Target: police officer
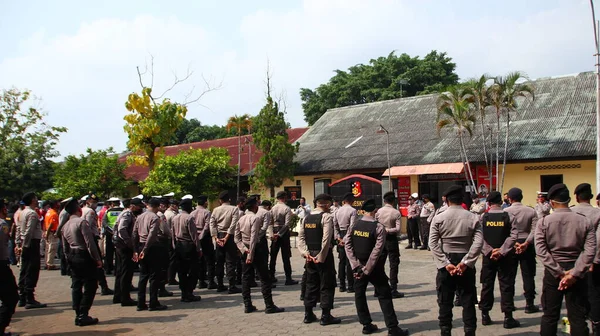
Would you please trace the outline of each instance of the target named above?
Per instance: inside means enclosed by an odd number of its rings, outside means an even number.
[[[162,204],[166,205],[167,209],[163,211],[164,217],[166,221],[166,227],[172,232],[172,220],[178,213],[178,201],[172,198],[175,193],[169,193],[160,198]],[[178,265],[176,256],[173,245],[170,243],[168,248],[169,258],[167,263],[168,271],[167,269],[168,283],[170,285],[177,285],[179,284],[176,278]],[[168,296],[168,293],[165,293],[166,289],[161,291]]]
[[[385,270],[385,258],[380,258],[384,250],[387,233],[383,225],[375,221],[376,201],[371,199],[364,202],[361,208],[365,213],[363,217],[350,227],[350,230],[344,239],[346,252],[355,278],[355,302],[359,321],[363,326],[362,334],[371,334],[379,328],[372,323],[366,297],[366,288],[369,283],[376,287],[379,302],[388,330],[388,335],[409,335],[408,331],[398,328],[398,320],[395,312],[390,288]]]
[[[199,264],[198,259],[202,252],[194,217],[189,214],[193,211],[192,199],[185,199],[180,202],[181,211],[172,219],[173,227],[173,239],[175,243],[175,251],[178,262],[178,266],[179,286],[181,290],[181,302],[193,302],[200,301],[201,297],[193,294],[198,278],[198,268]]]
[[[67,212],[66,213],[64,199],[61,203],[61,210],[59,214],[59,225],[55,234],[58,239],[59,237],[59,244],[58,253],[60,260],[60,267],[62,276],[68,275],[70,271],[68,269],[68,263],[66,259],[66,255],[64,253],[64,248],[62,244],[61,234],[62,228],[67,222],[70,218],[70,216]]]
[[[164,265],[168,259],[168,251],[165,244],[160,241],[166,239],[161,231],[161,221],[157,214],[160,204],[160,200],[156,198],[151,198],[148,203],[147,211],[137,217],[133,232],[133,239],[136,250],[134,254],[134,260],[139,261],[140,265],[140,271],[138,289],[138,311],[147,310],[153,311],[166,310],[167,306],[161,304],[158,300],[158,294],[162,281]],[[146,305],[146,289],[148,282],[150,283],[149,290],[150,298],[149,305]]]
[[[600,265],[600,250],[598,241],[600,240],[599,228],[600,218],[600,209],[591,206],[590,201],[594,196],[592,192],[591,185],[587,183],[582,183],[576,187],[574,192],[578,205],[571,208],[572,211],[583,215],[590,220],[596,231],[597,246],[594,261],[586,275],[586,279],[588,286],[588,299],[590,306],[590,310],[588,316],[592,322],[593,332],[594,336],[600,336]]]
[[[403,298],[405,294],[397,291],[399,266],[400,262],[400,254],[397,236],[401,226],[401,213],[393,206],[396,198],[394,192],[388,192],[384,194],[384,206],[376,213],[375,217],[378,222],[384,225],[387,233],[384,253],[383,258],[389,255],[390,278],[390,285],[392,289],[392,298]],[[379,293],[375,290],[376,295]]]
[[[105,258],[104,265],[106,274],[112,274],[114,270],[114,262],[115,248],[113,242],[114,229],[117,219],[119,215],[124,209],[120,206],[121,200],[117,198],[111,198],[106,202],[110,205],[102,218],[102,222],[103,234],[105,238]]]
[[[439,322],[442,336],[451,336],[453,301],[456,289],[460,289],[463,312],[463,319],[465,335],[474,336],[476,332],[477,322],[475,307],[476,294],[475,279],[476,272],[475,264],[482,249],[483,237],[481,226],[478,216],[462,208],[463,196],[463,187],[455,185],[448,188],[443,195],[447,198],[448,209],[434,217],[430,230],[429,246],[436,262],[438,270],[436,280],[439,310]]]
[[[513,318],[514,302],[516,261],[514,255],[514,246],[516,242],[518,233],[515,217],[501,209],[503,201],[502,196],[498,191],[493,191],[487,196],[487,201],[490,206],[489,211],[482,216],[481,222],[483,233],[483,245],[482,252],[483,256],[481,272],[481,280],[482,286],[479,307],[482,312],[482,322],[484,326],[492,323],[489,313],[493,306],[494,300],[494,286],[497,275],[500,287],[501,301],[501,309],[505,316],[503,325],[505,329],[520,327],[520,323]]]
[[[115,287],[113,299],[113,304],[121,304],[121,306],[137,306],[137,301],[131,299],[130,293],[132,289],[131,286],[135,265],[133,258],[135,249],[133,239],[133,233],[134,225],[136,221],[136,217],[142,214],[143,203],[139,198],[135,198],[128,201],[124,201],[124,205],[130,204],[119,216],[115,225],[116,227],[114,238],[114,244],[116,248],[116,263],[117,267],[115,275]]]
[[[537,217],[541,219],[542,218],[550,214],[550,211],[553,209],[548,201],[548,194],[550,193],[544,192],[537,192],[537,203],[535,207],[535,210],[537,214]]]
[[[80,326],[94,325],[98,323],[98,319],[89,316],[89,311],[93,303],[98,285],[98,278],[96,269],[102,268],[102,262],[97,243],[95,241],[95,237],[87,220],[81,217],[80,218],[81,210],[76,199],[70,198],[64,201],[66,210],[70,217],[69,221],[63,226],[61,235],[67,258],[71,271],[73,308],[76,314],[75,325]],[[97,226],[97,222],[91,225]]]
[[[2,301],[2,305],[0,307],[0,335],[5,335],[5,330],[9,325],[13,314],[17,305],[19,297],[18,290],[15,278],[10,267],[9,258],[9,239],[10,227],[4,219],[7,217],[7,208],[3,199],[0,199],[0,301]]]
[[[243,272],[242,261],[241,255],[236,261],[236,284],[240,286],[242,285],[242,276]],[[237,197],[237,201],[236,205],[238,209],[239,213],[238,214],[238,222],[245,214],[245,212],[244,205],[247,199],[243,196]]]
[[[587,294],[587,285],[585,281],[585,273],[592,264],[596,251],[596,240],[594,228],[590,220],[584,216],[572,211],[568,205],[571,199],[567,186],[561,183],[551,187],[547,194],[554,212],[539,221],[535,233],[535,251],[545,267],[543,282],[543,312],[540,334],[544,336],[557,334],[557,325],[564,295],[572,335],[588,335],[589,331],[587,326],[586,315],[588,309]]]
[[[511,188],[507,194],[510,205],[505,211],[514,216],[517,226],[518,231],[517,242],[515,246],[517,250],[515,255],[517,263],[515,267],[520,266],[523,282],[524,294],[526,301],[525,313],[530,314],[539,312],[539,307],[534,303],[536,293],[535,289],[536,261],[534,242],[534,236],[536,224],[538,220],[537,214],[535,210],[522,204],[523,194],[521,189],[517,188]]]
[[[171,278],[175,279],[175,275],[169,272],[176,272],[178,268],[178,260],[175,251],[175,246],[172,233],[173,229],[172,225],[173,225],[172,221],[174,217],[169,217],[171,220],[167,220],[165,213],[170,211],[171,202],[167,197],[158,196],[160,203],[159,210],[157,214],[160,219],[160,229],[162,239],[158,241],[162,243],[169,254],[169,259],[165,260],[161,270],[162,274],[160,278],[164,280],[160,283],[159,293],[159,297],[170,297],[175,294],[166,289],[167,279]]]
[[[254,270],[257,269],[261,282],[261,290],[266,307],[265,313],[270,314],[283,312],[285,310],[276,306],[273,301],[271,290],[271,278],[268,269],[268,249],[266,237],[266,230],[262,231],[265,220],[257,215],[259,210],[258,201],[252,197],[245,201],[244,206],[246,210],[245,214],[239,221],[235,231],[235,242],[239,250],[242,254],[243,266],[242,293],[245,313],[252,313],[258,309],[252,305],[250,287],[255,277]]]
[[[238,224],[239,215],[239,211],[237,207],[230,204],[230,197],[228,191],[224,191],[219,194],[220,206],[216,207],[213,211],[210,218],[210,223],[211,235],[216,244],[216,261],[217,291],[220,292],[228,291],[229,294],[235,294],[242,292],[236,285],[236,263],[239,258],[238,251],[234,241],[235,228]],[[223,283],[225,263],[226,264],[227,276],[229,283],[229,288],[225,287]]]
[[[198,196],[198,204],[195,210],[190,214],[194,218],[202,251],[202,255],[199,261],[199,277],[200,283],[198,287],[201,288],[216,289],[217,285],[215,281],[215,248],[210,233],[210,222],[211,212],[207,209],[208,203],[208,197],[204,195]],[[208,278],[208,284],[206,281]]]
[[[346,290],[350,293],[354,293],[354,278],[351,266],[346,255],[344,244],[344,238],[346,235],[348,229],[354,225],[357,219],[357,210],[351,206],[354,201],[354,195],[351,193],[346,193],[343,198],[343,206],[333,213],[335,236],[337,243],[337,247],[339,260],[338,269],[338,276],[340,284],[340,292],[345,292]],[[346,279],[348,284],[346,288]]]
[[[316,322],[317,318],[313,311],[320,294],[322,314],[320,321],[320,325],[340,324],[341,320],[331,315],[331,310],[333,306],[336,282],[335,275],[335,267],[333,258],[332,247],[334,236],[333,218],[329,211],[333,198],[327,194],[320,194],[315,199],[315,209],[300,222],[298,234],[298,248],[301,254],[306,260],[305,268],[307,275],[305,301],[304,299],[305,313],[304,323]]]
[[[95,238],[95,242],[99,251],[100,251],[99,243],[100,237],[100,231],[98,227],[98,217],[96,211],[98,200],[98,196],[91,192],[87,197],[85,201],[86,205],[82,210],[82,218],[85,219],[90,226],[91,231]],[[105,273],[103,267],[95,270],[98,276],[99,283],[101,288],[101,295],[112,295],[115,293],[108,286]]]
[[[275,276],[277,256],[281,249],[281,252],[285,276],[286,278],[285,285],[294,285],[298,284],[298,281],[292,279],[292,269],[290,260],[291,256],[290,233],[290,227],[292,216],[292,211],[286,204],[287,196],[287,192],[281,191],[276,194],[277,200],[277,204],[272,207],[271,211],[274,223],[273,226],[273,232],[270,255],[270,263],[269,267],[271,276],[274,282],[278,282]]]

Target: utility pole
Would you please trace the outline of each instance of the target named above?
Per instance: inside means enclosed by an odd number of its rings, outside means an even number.
[[[596,192],[598,192],[600,185],[600,43],[599,39],[600,35],[599,29],[600,23],[596,20],[593,0],[590,0],[591,9],[592,13],[593,23],[595,42],[595,46],[596,68]]]

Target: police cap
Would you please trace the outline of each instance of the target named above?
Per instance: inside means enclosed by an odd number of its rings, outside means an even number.
[[[272,206],[272,203],[268,200],[264,200],[261,202],[261,206],[268,207]]]
[[[592,198],[593,196],[591,185],[588,183],[582,183],[577,186],[574,191],[574,194],[580,196],[578,195],[585,196],[589,196],[589,198]]]
[[[315,199],[316,202],[321,201],[327,201],[332,202],[333,200],[332,196],[328,194],[320,194],[316,196]]]
[[[181,207],[192,206],[192,199],[186,198],[187,199],[182,199],[179,203],[179,204]]]
[[[180,204],[180,200],[174,199],[172,199],[169,201],[171,206],[172,205],[178,206]]]
[[[202,205],[206,203],[208,199],[209,198],[205,195],[200,195],[198,198],[198,204]]]
[[[130,200],[130,205],[139,206],[143,206],[143,202],[142,201],[140,198],[134,198]]]
[[[556,184],[552,186],[548,192],[548,198],[555,201],[560,202],[568,202],[570,198],[570,194],[568,189],[566,185],[562,183],[558,184]]]
[[[363,210],[366,212],[373,212],[376,208],[376,203],[374,199],[369,199],[364,202],[361,207],[361,210]]]
[[[352,202],[354,200],[355,196],[350,192],[344,194],[342,199],[345,201]]]
[[[230,196],[228,191],[223,191],[219,194],[218,198],[223,201],[228,201],[230,200]]]
[[[453,185],[446,189],[446,190],[443,194],[443,196],[448,197],[456,195],[462,195],[463,193],[463,187],[458,185]]]
[[[430,200],[430,195],[428,194],[423,194],[422,197],[424,199]]]
[[[148,203],[151,207],[155,208],[160,206],[161,202],[160,199],[156,198],[151,198]]]
[[[256,198],[255,197],[251,197],[246,200],[245,199],[244,205],[244,209],[250,209],[258,204],[258,202]]]
[[[493,191],[488,195],[487,200],[490,204],[500,204],[503,202],[501,193],[497,191]]]
[[[285,191],[279,191],[276,196],[277,200],[278,199],[286,198],[287,196],[287,192]]]
[[[159,199],[160,203],[164,205],[169,206],[170,202],[171,201],[167,198],[162,198],[162,197],[160,198],[156,197],[156,199]]]
[[[521,189],[516,187],[510,189],[507,194],[508,198],[509,198],[512,200],[522,200],[523,196],[523,193]]]

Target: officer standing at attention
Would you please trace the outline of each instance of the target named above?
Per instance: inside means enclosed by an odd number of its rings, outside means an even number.
[[[353,271],[353,275],[356,279],[355,284],[355,301],[359,321],[363,326],[362,334],[371,334],[379,328],[372,323],[366,297],[366,287],[370,283],[377,289],[379,302],[388,330],[388,335],[409,335],[408,331],[399,328],[397,317],[395,313],[391,292],[385,272],[385,258],[381,258],[385,247],[387,233],[383,225],[377,222],[374,217],[376,210],[376,201],[371,199],[364,202],[361,208],[365,213],[363,217],[350,227],[350,230],[344,239],[346,252]]]
[[[105,238],[105,260],[104,265],[106,274],[112,274],[115,268],[114,263],[115,248],[113,242],[113,238],[115,226],[118,217],[123,210],[124,209],[120,206],[121,200],[113,197],[108,200],[109,206],[107,210],[102,218],[102,222],[103,234]]]
[[[592,333],[595,336],[600,336],[600,247],[600,236],[599,232],[600,214],[600,209],[591,206],[590,201],[594,196],[592,192],[591,185],[587,183],[582,183],[576,187],[575,192],[577,205],[571,208],[572,211],[583,215],[590,220],[596,231],[596,238],[597,242],[596,253],[593,263],[586,275],[586,279],[588,286],[588,299],[590,306],[590,310],[588,316],[592,323],[593,330]]]
[[[252,305],[250,286],[254,282],[255,276],[254,270],[255,268],[258,272],[261,283],[261,290],[266,307],[265,313],[270,314],[283,312],[285,310],[276,306],[273,301],[271,290],[271,280],[268,268],[268,248],[266,238],[266,231],[262,231],[264,224],[264,219],[256,215],[259,210],[258,201],[252,197],[245,201],[244,206],[246,209],[245,215],[241,217],[235,231],[235,242],[239,250],[242,254],[243,266],[242,291],[242,295],[244,303],[244,313],[252,313],[258,309]]]
[[[354,293],[354,278],[351,266],[346,255],[344,244],[344,238],[347,234],[347,230],[354,225],[357,219],[357,210],[351,206],[354,201],[354,195],[351,193],[346,193],[343,198],[343,206],[333,213],[335,236],[337,243],[337,247],[339,260],[338,269],[338,276],[340,284],[340,292],[345,292],[346,290],[350,293]],[[346,289],[346,279],[348,286]]]
[[[202,251],[194,218],[190,215],[193,207],[191,199],[185,199],[180,202],[181,211],[173,219],[173,239],[175,243],[175,251],[177,256],[179,268],[178,267],[179,283],[181,291],[181,302],[195,302],[201,300],[200,296],[196,296],[193,294],[198,278],[198,268],[199,264],[198,260],[202,253]]]
[[[384,206],[378,210],[375,216],[376,221],[384,225],[387,234],[383,257],[385,260],[386,256],[389,256],[390,277],[390,284],[393,298],[403,298],[405,294],[397,291],[399,266],[400,262],[400,254],[397,235],[401,226],[401,213],[393,206],[396,199],[394,192],[388,192],[384,194]],[[379,293],[375,290],[376,295]]]
[[[419,220],[419,231],[421,235],[422,246],[418,249],[423,250],[428,250],[429,228],[432,220],[435,214],[435,206],[430,200],[430,196],[427,194],[423,194],[422,197],[424,203],[421,209]]]
[[[176,276],[170,274],[170,265],[179,265],[175,251],[175,247],[172,232],[173,229],[172,224],[172,218],[168,222],[165,214],[168,210],[170,203],[169,198],[159,196],[154,198],[156,198],[160,200],[159,212],[158,210],[157,214],[160,219],[160,230],[164,238],[158,241],[163,244],[168,253],[169,257],[162,266],[162,271],[161,279],[163,279],[160,285],[159,292],[159,297],[169,297],[174,295],[174,293],[167,290],[166,285],[171,276],[174,280]],[[178,268],[174,268],[175,272]]]
[[[472,336],[476,334],[477,321],[475,308],[476,294],[476,275],[475,264],[481,252],[483,244],[483,236],[479,216],[464,209],[461,205],[463,201],[463,187],[455,185],[448,188],[444,194],[448,204],[448,209],[434,218],[430,230],[429,246],[436,262],[438,270],[436,282],[439,310],[439,323],[442,336],[450,336],[452,327],[452,313],[454,294],[458,288],[461,292],[461,297],[463,312],[464,331],[466,336]]]
[[[69,271],[68,268],[68,264],[66,259],[66,255],[64,253],[64,248],[62,245],[62,239],[61,234],[62,228],[67,222],[71,218],[64,208],[65,206],[64,199],[61,203],[61,207],[62,209],[59,214],[59,225],[55,234],[59,241],[59,252],[58,252],[60,259],[61,263],[60,267],[62,276],[68,275]]]
[[[9,325],[13,314],[14,314],[19,298],[18,290],[15,278],[10,267],[9,258],[9,239],[10,227],[4,219],[7,217],[7,208],[3,199],[0,199],[0,301],[2,301],[2,305],[0,307],[0,335],[5,335],[5,330]]]
[[[210,232],[210,221],[211,213],[207,208],[208,197],[204,195],[198,196],[198,204],[195,210],[190,214],[194,218],[202,251],[202,255],[199,261],[199,277],[200,283],[198,287],[200,288],[217,289],[217,285],[215,281],[215,247],[214,247]],[[208,277],[208,284],[206,281]]]
[[[173,227],[172,220],[178,213],[178,201],[171,198],[174,194],[170,193],[161,197],[161,201],[166,202],[166,207],[169,208],[164,211],[164,215],[167,224],[166,226],[171,232]],[[168,251],[169,258],[166,262],[168,268],[167,272],[168,280],[168,285],[179,285],[178,281],[176,280],[177,268],[178,268],[176,255],[172,244],[169,244]]]
[[[228,291],[229,294],[235,294],[242,292],[236,285],[236,263],[239,258],[238,251],[234,241],[235,230],[239,219],[239,212],[237,207],[230,204],[230,197],[228,191],[222,191],[219,195],[220,206],[216,207],[213,211],[210,218],[210,225],[211,235],[216,244],[216,262],[217,292],[221,292]],[[223,285],[225,263],[226,265],[227,276],[229,284],[229,289]]]
[[[501,300],[501,309],[505,316],[503,325],[505,329],[520,327],[520,323],[513,318],[515,285],[516,269],[516,261],[513,249],[517,239],[518,232],[515,217],[501,209],[503,201],[502,196],[498,191],[493,191],[486,197],[491,209],[483,215],[481,220],[483,233],[483,247],[482,252],[483,256],[481,272],[481,280],[482,286],[479,307],[482,312],[482,324],[486,326],[492,323],[489,313],[493,306],[494,300],[494,286],[497,275],[500,288]]]
[[[65,208],[70,217],[69,221],[65,224],[62,230],[62,239],[65,252],[71,271],[73,308],[76,312],[75,325],[80,326],[94,325],[98,323],[98,319],[89,316],[89,311],[93,303],[98,285],[97,269],[102,269],[102,262],[95,236],[92,231],[90,223],[84,218],[80,217],[81,210],[76,199],[70,198],[64,201],[66,203]],[[97,226],[97,222],[92,224]]]
[[[281,252],[285,276],[286,278],[285,285],[294,285],[298,284],[298,281],[292,279],[292,269],[290,260],[291,254],[290,234],[289,229],[292,217],[292,210],[286,205],[287,195],[286,191],[281,191],[276,194],[277,199],[277,203],[271,210],[274,223],[273,226],[273,232],[270,255],[270,272],[273,282],[277,282],[275,275],[277,256],[281,249]]]
[[[596,240],[594,228],[590,220],[584,216],[572,211],[568,206],[571,199],[567,186],[561,183],[551,187],[547,194],[554,212],[540,220],[537,225],[535,235],[535,251],[545,267],[543,282],[543,309],[544,313],[541,320],[540,334],[544,336],[557,335],[557,325],[564,295],[572,335],[588,335],[589,331],[587,326],[586,315],[588,310],[587,287],[584,276],[592,264],[596,251]]]
[[[320,325],[340,324],[342,319],[331,316],[331,310],[333,306],[336,282],[332,246],[334,235],[333,218],[329,211],[332,203],[332,197],[327,194],[320,194],[315,199],[315,209],[311,213],[301,220],[298,233],[298,248],[301,254],[306,260],[305,268],[307,275],[305,301],[304,299],[305,313],[304,323],[316,322],[317,318],[313,311],[320,294],[322,314],[320,321]]]
[[[236,285],[242,286],[242,276],[243,272],[242,265],[242,260],[241,255],[237,258],[236,263]],[[238,218],[238,222],[245,214],[245,212],[244,205],[247,199],[243,196],[237,197],[237,201],[236,205],[239,211]]]
[[[537,214],[537,217],[540,219],[550,214],[550,212],[552,209],[551,205],[548,201],[548,194],[550,193],[544,192],[537,192],[537,203],[535,207],[535,210]]]
[[[82,218],[86,220],[89,225],[93,235],[94,235],[96,244],[99,252],[100,250],[99,242],[100,238],[100,231],[98,227],[98,217],[95,209],[96,209],[98,201],[98,197],[94,193],[90,193],[86,199],[86,206],[82,210]],[[112,295],[115,293],[108,286],[105,273],[103,267],[95,270],[98,276],[99,283],[101,288],[101,295]]]
[[[517,242],[515,246],[516,252],[515,256],[517,265],[515,267],[520,265],[523,282],[524,294],[526,301],[525,313],[530,314],[539,312],[539,307],[534,303],[536,293],[535,289],[536,261],[534,242],[534,236],[536,224],[538,220],[537,214],[535,210],[522,204],[523,194],[521,189],[517,188],[511,188],[507,194],[510,206],[504,209],[508,213],[514,216],[517,226],[518,231]]]
[[[140,265],[140,271],[138,289],[138,311],[147,310],[153,311],[166,310],[168,307],[159,303],[158,298],[158,293],[162,282],[163,268],[165,263],[168,258],[168,251],[165,246],[160,240],[166,238],[162,236],[160,228],[161,221],[157,214],[160,204],[160,200],[156,198],[149,199],[147,211],[137,217],[133,231],[133,240],[136,251],[134,254],[134,261],[138,261]],[[146,305],[146,288],[149,281],[150,283],[150,298],[149,305]]]
[[[330,212],[333,214],[338,210],[340,209],[340,206],[338,198],[335,198],[334,197],[332,206],[330,208]]]

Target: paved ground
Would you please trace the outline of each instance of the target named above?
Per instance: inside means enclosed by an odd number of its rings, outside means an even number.
[[[353,295],[345,293],[336,293],[334,315],[343,319],[342,325],[322,327],[316,323],[308,325],[303,324],[303,307],[299,299],[299,286],[278,286],[274,291],[275,304],[286,309],[285,314],[267,315],[263,313],[264,306],[258,289],[253,290],[254,303],[260,311],[244,315],[241,295],[221,295],[209,290],[196,290],[202,297],[202,301],[197,303],[181,303],[177,296],[160,301],[170,307],[167,312],[137,312],[134,307],[124,307],[112,304],[112,297],[97,296],[91,314],[100,319],[100,325],[80,328],[73,325],[74,314],[70,306],[70,278],[61,277],[59,271],[42,271],[37,292],[37,299],[49,305],[47,309],[29,310],[18,308],[13,320],[12,331],[25,335],[180,335],[192,333],[203,335],[217,334],[222,335],[280,335],[361,335],[361,326],[357,320]],[[439,335],[437,320],[437,307],[435,291],[435,267],[429,252],[405,250],[402,243],[400,290],[407,294],[406,298],[394,300],[396,311],[402,327],[410,329],[412,335]],[[483,335],[534,335],[538,333],[541,314],[526,315],[523,311],[525,303],[521,293],[522,283],[519,276],[517,280],[516,317],[522,324],[521,328],[510,330],[503,329],[501,323],[503,316],[499,310],[498,293],[496,305],[490,316],[498,323],[485,327],[478,325],[478,334]],[[369,303],[375,323],[381,328],[385,327],[376,299],[371,296]],[[303,260],[294,249],[293,266],[295,278],[300,280]],[[462,326],[460,308],[455,308],[454,335],[462,335]],[[541,292],[541,268],[538,268],[537,291]],[[110,275],[108,284],[112,287],[114,278]],[[179,292],[178,288],[171,286],[169,290]],[[16,275],[19,269],[13,268]],[[283,276],[279,273],[280,283]],[[278,270],[283,269],[279,263]]]

